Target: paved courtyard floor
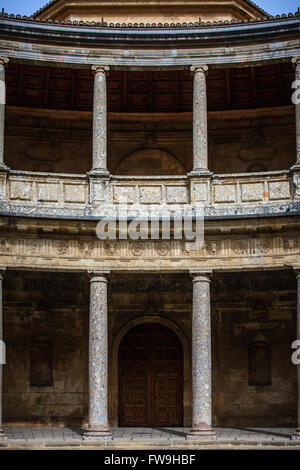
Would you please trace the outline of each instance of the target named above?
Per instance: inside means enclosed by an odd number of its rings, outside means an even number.
[[[24,443],[29,442],[33,443],[46,442],[52,443],[59,442],[72,442],[73,444],[82,442],[82,429],[73,427],[15,427],[5,426],[4,430],[7,436],[8,443]],[[292,442],[290,438],[294,430],[293,428],[283,428],[233,427],[222,428],[218,427],[214,428],[217,435],[217,442],[248,443],[262,443],[269,442],[286,444]],[[162,442],[191,443],[193,441],[187,441],[186,436],[190,428],[113,428],[111,443],[134,442]],[[298,444],[300,447],[300,440]]]

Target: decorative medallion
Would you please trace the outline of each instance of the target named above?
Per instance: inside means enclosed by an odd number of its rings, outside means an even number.
[[[9,240],[5,239],[0,239],[0,251],[3,252],[10,252],[11,250],[11,242]]]
[[[79,242],[79,250],[81,254],[90,256],[92,253],[94,246],[93,242],[87,242],[81,241],[83,242]]]
[[[167,242],[158,242],[156,246],[156,250],[159,256],[167,256],[170,252],[170,244]]]
[[[143,244],[140,242],[132,242],[130,245],[130,250],[132,254],[132,255],[137,257],[142,255],[143,251]]]
[[[58,241],[60,242],[57,242],[55,246],[56,246],[56,249],[59,255],[63,255],[67,252],[68,248],[68,247],[67,243],[63,241]]]

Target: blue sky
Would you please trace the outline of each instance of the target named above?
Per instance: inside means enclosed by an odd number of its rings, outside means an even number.
[[[4,8],[5,12],[9,13],[25,15],[29,16],[48,2],[50,0],[32,0],[28,1],[20,0],[0,0],[0,8]],[[256,0],[255,3],[272,15],[292,12],[293,14],[300,6],[300,0]]]

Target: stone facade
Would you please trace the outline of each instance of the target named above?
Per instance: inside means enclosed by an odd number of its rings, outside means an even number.
[[[299,77],[299,14],[277,21],[248,2],[242,2],[247,11],[231,18],[231,8],[218,24],[202,24],[201,18],[192,24],[114,25],[70,22],[80,2],[62,19],[58,10],[65,2],[58,0],[29,20],[1,15],[0,72],[2,98],[0,118],[0,248],[3,295],[3,335],[7,348],[7,361],[0,382],[4,397],[0,405],[4,423],[79,424],[85,428],[85,439],[111,439],[110,426],[119,426],[122,400],[149,408],[153,401],[163,422],[190,426],[189,439],[215,439],[213,425],[236,426],[298,425],[292,438],[299,438],[299,369],[291,360],[291,344],[299,335],[299,217],[300,213],[299,128],[299,105],[294,106],[290,94],[293,79]],[[129,225],[134,221],[136,210],[144,217],[150,208],[165,209],[173,214],[169,239],[164,236],[163,223],[157,227],[156,239],[123,238],[125,224],[117,210],[120,203],[129,206]],[[191,228],[197,227],[199,210],[204,216],[204,243],[192,247],[187,235],[176,237],[176,211],[190,210]],[[122,342],[133,328],[143,325],[152,343],[147,346]],[[99,220],[119,216],[115,239],[99,236]],[[52,24],[40,20],[43,14],[57,20]],[[144,425],[142,411],[133,424]],[[177,402],[180,413],[171,414]],[[0,429],[0,439],[5,439],[5,431]],[[124,355],[120,368],[119,349]],[[296,70],[285,64],[293,62]]]
[[[212,354],[212,424],[226,426],[295,425],[296,421],[296,378],[294,366],[290,360],[290,345],[295,338],[296,318],[296,279],[294,275],[285,271],[258,273],[214,273],[211,278]],[[22,271],[7,271],[4,282],[4,336],[7,347],[7,363],[5,367],[3,391],[3,418],[5,423],[24,423],[88,425],[88,342],[89,278],[87,274],[63,273],[33,273]],[[118,425],[117,406],[118,388],[117,351],[120,340],[128,329],[142,322],[157,322],[175,329],[183,345],[185,361],[184,370],[184,424],[189,427],[192,423],[191,358],[192,352],[192,283],[189,274],[110,274],[108,288],[108,376],[109,424]],[[272,360],[272,380],[270,385],[249,385],[249,372],[248,361],[249,345],[258,335],[264,334],[271,346]],[[38,359],[29,357],[34,340],[50,341],[53,355],[53,384],[49,386],[34,386],[30,384],[30,361]]]

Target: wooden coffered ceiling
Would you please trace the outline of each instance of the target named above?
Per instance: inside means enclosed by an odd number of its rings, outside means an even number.
[[[7,68],[6,78],[7,84],[7,104],[14,106],[68,110],[82,110],[91,111],[93,103],[93,73],[89,70],[70,69],[25,65],[10,63]],[[208,74],[207,81],[208,111],[268,107],[272,107],[291,104],[291,84],[294,79],[294,71],[290,62],[256,67],[224,69],[211,69]],[[108,97],[108,112],[192,112],[193,78],[189,71],[117,71],[113,70],[109,72],[107,83]]]

